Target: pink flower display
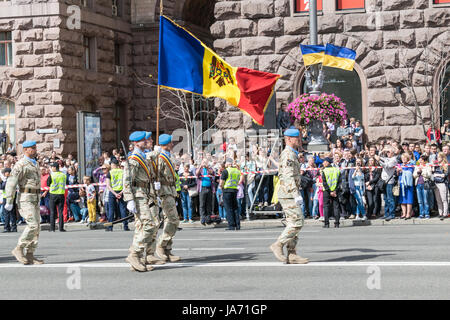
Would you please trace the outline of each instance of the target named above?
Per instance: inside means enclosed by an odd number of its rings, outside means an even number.
[[[348,118],[348,116],[345,103],[338,97],[333,94],[322,93],[320,96],[311,96],[308,94],[303,94],[297,98],[291,103],[289,104],[287,109],[291,116],[305,124],[307,124],[313,120],[318,120],[324,122],[340,123]]]

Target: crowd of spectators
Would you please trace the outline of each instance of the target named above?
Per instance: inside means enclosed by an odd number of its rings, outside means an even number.
[[[369,144],[363,144],[363,130],[359,121],[352,119],[338,127],[324,125],[323,135],[329,142],[329,152],[309,153],[300,148],[299,159],[302,165],[302,187],[300,191],[304,200],[302,208],[305,218],[323,220],[323,184],[321,172],[323,160],[330,157],[333,161],[332,166],[338,167],[341,173],[339,178],[337,204],[333,210],[338,210],[342,219],[371,219],[382,218],[389,220],[397,217],[407,219],[414,217],[426,219],[436,216],[443,220],[448,214],[448,163],[450,159],[450,129],[448,120],[439,136],[441,140],[424,144],[382,140]],[[230,166],[242,172],[235,195],[237,204],[235,215],[244,220],[250,214],[264,210],[276,212],[281,217],[277,196],[279,181],[277,176],[278,160],[281,148],[271,150],[270,146],[260,147],[255,143],[245,153],[232,137],[223,145],[220,154],[211,154],[197,151],[195,159],[187,154],[172,154],[175,168],[179,178],[177,208],[182,223],[193,223],[195,219],[206,225],[210,216],[217,215],[223,220],[228,219],[221,178]],[[59,171],[67,175],[67,185],[79,185],[67,189],[65,195],[64,222],[76,222],[87,224],[107,221],[109,191],[105,183],[112,166],[124,169],[127,154],[121,149],[115,149],[110,153],[104,152],[91,176],[79,177],[77,160],[70,154],[61,159],[54,151],[50,157],[38,155],[38,160],[41,170],[41,223],[49,222],[49,208],[48,179],[52,163],[59,163]],[[6,181],[18,157],[13,149],[0,156],[0,189],[3,194]],[[5,231],[17,231],[16,225],[25,222],[16,211],[17,223],[14,218],[6,221],[3,212],[4,196],[0,201],[0,218]],[[308,130],[301,128],[305,147],[308,142]],[[281,117],[279,121],[288,121]],[[131,145],[128,154],[133,150]]]

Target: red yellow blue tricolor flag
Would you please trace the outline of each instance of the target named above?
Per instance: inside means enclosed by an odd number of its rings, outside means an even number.
[[[275,83],[282,76],[245,68],[237,68],[231,66],[189,32],[165,16],[160,16],[158,77],[158,84],[163,87],[186,91],[208,97],[217,97],[222,98],[245,113],[252,117],[254,121],[260,125],[264,125],[264,112],[273,94]]]
[[[345,70],[352,71],[354,67],[356,56],[356,52],[353,50],[348,48],[336,46],[330,44],[326,44],[325,52],[322,65],[325,66],[343,69]]]

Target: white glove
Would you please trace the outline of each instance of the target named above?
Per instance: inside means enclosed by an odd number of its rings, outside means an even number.
[[[130,212],[134,214],[134,213],[138,212],[136,210],[136,205],[134,200],[131,200],[127,202],[127,208]]]
[[[4,209],[7,211],[11,211],[13,208],[13,204],[11,204],[7,203],[6,205],[5,203]]]
[[[162,201],[158,196],[157,198],[157,202],[159,207],[161,207],[162,203]]]
[[[160,190],[161,187],[161,183],[159,182],[154,182],[154,186],[156,191]]]
[[[303,203],[303,199],[300,195],[299,197],[295,198],[295,203],[296,201],[297,205],[301,206]]]
[[[154,147],[154,151],[160,153],[162,149],[161,146],[157,146],[159,145],[155,146]]]

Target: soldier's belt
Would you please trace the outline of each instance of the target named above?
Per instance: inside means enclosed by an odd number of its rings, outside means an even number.
[[[29,193],[38,194],[40,193],[40,189],[26,188],[19,188],[20,193]]]
[[[149,188],[149,183],[143,182],[133,182],[133,187]]]

